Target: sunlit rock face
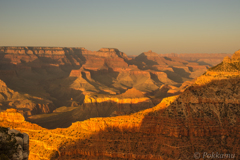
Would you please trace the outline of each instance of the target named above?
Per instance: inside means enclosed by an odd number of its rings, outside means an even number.
[[[240,58],[240,50],[236,51],[232,56],[232,59],[237,60],[239,60]]]
[[[89,110],[87,111],[90,113],[95,114],[95,116],[90,116],[93,117],[106,117],[124,115],[134,113],[139,111],[142,110],[153,107],[154,105],[152,101],[149,97],[144,96],[144,94],[140,91],[134,88],[131,89],[129,89],[125,92],[119,95],[114,95],[107,97],[103,95],[96,96],[92,96],[86,95],[84,101],[84,105],[83,103],[84,108]]]
[[[18,112],[17,111],[16,109],[8,109],[4,112],[1,112],[0,115],[0,121],[16,122],[21,123],[19,122],[24,122],[25,120],[24,116]]]

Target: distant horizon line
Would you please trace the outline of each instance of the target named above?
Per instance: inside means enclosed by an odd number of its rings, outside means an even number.
[[[92,52],[96,51],[96,52],[100,50],[101,49],[116,49],[121,52],[125,53],[126,55],[133,56],[138,56],[135,54],[126,54],[125,52],[121,51],[117,48],[113,47],[102,47],[98,50],[91,50],[87,49],[84,47],[68,47],[52,46],[0,46],[0,48],[3,47],[41,47],[45,48],[43,47],[50,48],[83,48],[89,51],[93,51]],[[151,52],[159,54],[234,54],[235,53],[225,53],[227,52],[223,53],[217,52],[208,53],[204,52],[206,53],[201,52],[201,53],[200,52],[196,52],[188,53],[184,52],[178,53],[174,52],[168,53],[159,53],[155,52],[150,49],[151,50],[141,52],[140,54],[142,53],[151,51]]]

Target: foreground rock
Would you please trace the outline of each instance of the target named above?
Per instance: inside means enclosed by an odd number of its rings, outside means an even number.
[[[26,133],[22,133],[17,130],[8,128],[0,127],[0,159],[4,159],[19,160],[28,160],[29,150],[29,137]]]

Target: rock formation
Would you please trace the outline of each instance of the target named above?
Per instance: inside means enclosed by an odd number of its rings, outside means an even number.
[[[232,56],[232,58],[228,57],[229,56],[225,57],[224,56],[223,62],[213,67],[206,72],[205,75],[210,75],[212,74],[219,75],[219,77],[224,77],[222,76],[226,77],[234,75],[239,75],[240,67],[240,51],[236,51]]]
[[[20,123],[25,121],[25,118],[19,113],[18,113],[16,109],[8,109],[4,112],[1,112],[0,115],[0,121],[4,121],[3,120],[10,122],[15,122]]]
[[[145,52],[134,58],[130,58],[124,53],[115,48],[102,48],[97,51],[90,51],[84,48],[48,47],[0,47],[0,78],[5,85],[0,86],[0,110],[3,111],[10,108],[15,108],[25,116],[26,120],[36,123],[47,128],[66,127],[70,126],[72,122],[81,121],[91,118],[98,117],[104,117],[130,114],[152,107],[160,102],[163,98],[178,94],[184,90],[190,84],[192,80],[206,71],[209,65],[196,62],[190,62],[175,56],[162,56],[152,51]],[[171,87],[166,92],[161,89],[162,85]],[[66,117],[64,120],[60,117]]]
[[[239,62],[240,56],[240,50],[236,51],[232,56],[233,61],[234,60],[238,60]]]
[[[22,114],[27,115],[25,116],[30,115],[38,113],[48,113],[52,112],[55,107],[54,106],[51,101],[42,99],[39,97],[34,97],[26,94],[22,94],[11,89],[7,87],[6,83],[1,80],[0,81],[0,110],[4,110],[8,108],[15,108],[22,112]]]
[[[203,159],[204,152],[210,154],[214,153],[229,159],[240,159],[240,139],[239,135],[240,131],[240,79],[239,74],[230,74],[235,72],[223,71],[229,75],[225,77],[220,70],[213,67],[197,79],[179,95],[171,97],[165,98],[159,104],[154,107],[128,115],[118,116],[117,117],[93,118],[80,122],[76,122],[66,129],[59,129],[48,130],[25,121],[20,123],[17,121],[10,121],[6,119],[0,119],[1,126],[8,126],[28,133],[30,137],[30,154],[29,159],[106,159],[153,159],[157,160],[166,159],[170,160],[179,159],[194,159],[194,153],[198,152]],[[175,88],[173,86],[165,86],[160,87],[159,94]],[[141,92],[131,89],[121,95],[125,95],[134,90],[140,97]],[[186,88],[187,84],[183,84],[182,88]],[[115,112],[112,114],[117,114],[120,112]]]
[[[41,95],[45,99],[54,99],[60,97],[54,95],[53,91],[47,88],[51,88],[55,91],[63,87],[60,85],[66,81],[71,81],[67,76],[68,74],[72,79],[77,78],[77,80],[70,84],[73,89],[85,92],[98,92],[103,93],[107,90],[110,93],[120,93],[129,88],[134,87],[140,91],[147,92],[155,90],[161,86],[162,84],[179,85],[186,80],[190,80],[197,77],[207,69],[207,65],[199,65],[196,63],[189,63],[176,57],[162,57],[150,50],[149,52],[145,52],[133,59],[129,58],[126,54],[114,48],[102,48],[98,51],[89,51],[84,48],[43,47],[0,47],[0,77],[4,82],[8,81],[8,86],[14,90],[28,93],[30,89],[32,94],[37,96]],[[61,79],[64,81],[59,82],[58,87],[52,87],[48,85],[50,80]],[[29,85],[25,86],[21,82],[21,87],[13,82],[18,81],[23,81],[27,84],[31,83],[32,88],[29,88]],[[152,72],[157,73],[157,79],[152,76]],[[36,77],[34,81],[29,81],[32,77]],[[157,72],[165,75],[159,77]],[[139,76],[145,76],[149,77],[144,79]],[[38,93],[33,92],[39,89]],[[68,83],[66,87],[70,87]],[[11,79],[14,75],[14,80]],[[51,97],[48,96],[49,92]]]
[[[39,127],[33,127],[30,123],[26,122],[20,124],[16,122],[2,121],[1,124],[10,126],[27,132],[30,136],[30,156],[33,159],[48,159],[52,158],[61,159],[193,159],[194,153],[199,152],[202,156],[204,152],[211,153],[231,154],[235,159],[239,159],[240,152],[239,139],[240,112],[239,103],[240,105],[238,92],[240,79],[239,78],[211,82],[200,86],[196,84],[188,88],[179,96],[166,98],[158,105],[152,108],[132,114],[128,116],[122,116],[107,118],[94,118],[81,122],[73,123],[71,127],[64,129],[46,130]]]
[[[0,127],[0,159],[22,160],[28,160],[29,152],[29,137],[26,133],[22,133],[17,130],[8,128]],[[16,122],[15,120],[14,122]]]
[[[131,98],[144,97],[144,94],[138,90],[134,88],[132,88],[125,91],[125,92],[120,95],[120,97]]]
[[[140,68],[145,70],[148,69],[160,71],[164,72],[167,74],[167,78],[164,79],[169,79],[178,83],[182,83],[184,78],[188,79],[195,78],[201,75],[210,66],[206,64],[203,64],[199,65],[199,63],[193,62],[189,62],[185,60],[178,58],[179,55],[171,56],[163,54],[158,54],[151,51],[147,51],[149,52],[144,52],[138,56],[133,59],[137,62],[134,63]]]

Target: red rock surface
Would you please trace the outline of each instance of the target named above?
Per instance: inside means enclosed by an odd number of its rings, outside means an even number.
[[[165,97],[157,98],[151,92],[157,92],[162,85],[168,85],[172,87],[163,95],[168,96],[178,94],[186,88],[179,88],[184,82],[192,80],[206,71],[208,67],[206,64],[200,65],[196,62],[189,62],[178,57],[162,57],[158,54],[151,51],[145,52],[134,58],[130,58],[124,53],[114,48],[102,48],[97,51],[90,51],[84,48],[48,47],[0,47],[0,77],[13,92],[16,96],[6,99],[2,97],[0,109],[15,108],[22,112],[27,118],[31,118],[42,124],[49,124],[53,129],[55,124],[60,127],[61,114],[67,117],[64,124],[68,126],[77,120],[83,120],[98,116],[109,116],[113,113],[123,113],[128,114],[151,107]],[[52,113],[56,108],[66,108],[63,113],[56,112]],[[88,101],[87,97],[93,97],[95,103],[84,103]],[[135,88],[136,90],[127,94],[122,97],[123,93],[128,92],[130,88]],[[142,100],[134,99],[134,94],[140,96]],[[144,95],[149,95],[150,97],[141,97],[140,92]],[[148,99],[144,103],[142,99]],[[10,93],[7,97],[12,97]],[[115,94],[116,98],[112,98]]]
[[[154,107],[128,115],[123,116],[100,118],[93,118],[80,122],[75,122],[69,128],[48,130],[31,123],[23,121],[20,114],[16,113],[16,110],[9,110],[1,114],[6,116],[9,112],[18,116],[20,120],[14,121],[5,116],[0,121],[1,126],[10,127],[28,133],[30,140],[30,154],[29,159],[91,159],[147,159],[161,160],[186,159],[194,159],[194,153],[199,152],[202,158],[204,152],[210,153],[231,154],[236,159],[240,159],[240,97],[240,79],[236,72],[223,72],[212,70],[201,76],[180,95],[163,99],[161,103]],[[165,85],[160,88],[160,93],[165,93],[171,89],[177,89],[173,86],[169,86]],[[97,98],[102,101],[107,99],[104,97],[96,97],[94,100],[98,102]],[[183,89],[189,83],[181,85]],[[88,98],[93,102],[93,97]],[[125,92],[131,94],[131,90]],[[114,112],[115,115],[120,112]]]
[[[16,92],[11,89],[7,87],[6,83],[4,83],[1,79],[0,81],[0,110],[4,110],[8,108],[13,108],[17,109],[22,112],[25,116],[40,113],[48,113],[52,112],[55,108],[52,102],[50,101],[45,100],[38,97],[34,97],[29,95],[21,94],[23,93]]]
[[[229,79],[209,82],[204,85],[195,84],[187,89],[181,95],[164,99],[160,104],[152,108],[127,116],[122,116],[107,118],[94,118],[81,122],[73,123],[71,127],[65,129],[45,130],[26,122],[21,123],[5,121],[1,121],[2,126],[9,126],[25,132],[30,135],[30,159],[48,159],[52,158],[61,159],[157,159],[169,159],[194,159],[193,154],[198,151],[201,155],[205,152],[209,153],[213,152],[234,154],[235,159],[239,159],[240,151],[239,132],[240,124],[239,107],[240,103],[237,98],[240,94],[234,94],[239,88],[240,78],[235,79]]]
[[[144,92],[148,92],[157,88],[164,83],[172,85],[176,85],[185,81],[185,79],[191,80],[190,79],[195,78],[207,69],[206,65],[199,65],[196,63],[189,63],[176,57],[162,57],[158,54],[151,51],[143,53],[133,59],[129,58],[126,54],[114,48],[102,48],[98,51],[90,51],[84,48],[74,48],[52,47],[0,47],[0,56],[1,54],[0,65],[0,76],[4,81],[7,80],[6,75],[19,77],[25,74],[29,74],[30,77],[33,72],[44,73],[59,72],[58,77],[57,78],[66,73],[71,77],[81,77],[85,83],[82,87],[74,88],[83,91],[93,91],[104,92],[104,88],[112,85],[114,89],[110,89],[112,93],[121,92],[127,88],[134,87]],[[152,76],[137,82],[135,76],[139,75],[144,76],[145,74],[149,77],[149,70],[166,73],[167,77],[164,74],[163,78],[158,77],[156,80],[151,80]],[[121,74],[130,78],[122,78]],[[81,86],[78,84],[74,84],[71,86]],[[180,68],[177,70],[173,68]],[[102,87],[95,87],[100,85]]]
[[[97,51],[90,51],[84,48],[48,47],[0,47],[0,77],[12,91],[9,95],[6,90],[0,98],[0,109],[5,110],[9,108],[15,108],[23,113],[26,118],[44,126],[50,128],[62,127],[66,127],[77,120],[83,120],[95,117],[134,113],[134,112],[151,107],[160,102],[162,98],[156,97],[156,93],[162,85],[168,85],[172,87],[162,95],[169,96],[178,94],[186,88],[179,88],[184,82],[192,80],[206,71],[209,65],[204,64],[200,65],[196,62],[189,62],[178,57],[162,57],[158,54],[151,51],[145,52],[134,58],[130,58],[124,53],[115,48],[102,48]],[[66,108],[63,113],[56,112],[52,113],[56,108]],[[88,101],[87,97],[92,97],[97,104],[93,103],[84,103]],[[64,123],[60,123],[62,113],[67,117]],[[137,90],[124,95],[130,88],[134,88]],[[141,100],[135,99],[134,95],[140,95]],[[140,92],[144,95],[149,95],[150,97],[142,97]]]
[[[19,113],[18,113],[16,109],[7,109],[5,112],[1,112],[0,115],[0,121],[4,121],[13,122],[20,123],[25,121],[25,120],[24,116]]]

